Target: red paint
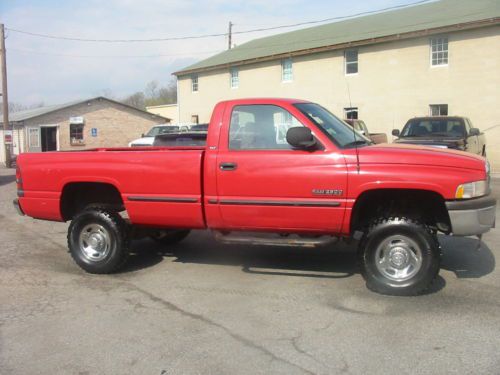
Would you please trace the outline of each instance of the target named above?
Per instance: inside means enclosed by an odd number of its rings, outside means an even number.
[[[385,144],[359,148],[359,172],[355,149],[339,149],[292,105],[300,101],[284,99],[249,99],[222,102],[215,107],[210,124],[206,148],[130,148],[100,149],[77,152],[55,152],[21,154],[18,159],[25,196],[20,198],[21,207],[27,215],[41,219],[62,220],[59,200],[65,185],[75,182],[99,182],[113,185],[120,192],[132,224],[162,227],[233,229],[294,232],[315,232],[348,235],[352,208],[357,198],[364,192],[375,189],[418,189],[436,192],[446,199],[453,199],[458,184],[486,179],[485,160],[478,156],[462,152],[415,146]],[[233,151],[228,149],[228,130],[233,105],[270,104],[285,108],[314,133],[325,149],[312,152],[291,150],[269,151]],[[314,196],[312,189],[328,189],[343,190],[340,196]],[[223,162],[238,163],[238,169],[234,171],[221,171],[218,165]],[[252,205],[220,204],[220,200],[253,201]],[[326,207],[313,206],[323,202],[331,205]],[[187,199],[191,202],[169,201],[172,199]],[[137,197],[154,201],[131,200]],[[273,205],[262,204],[258,202],[273,202]]]

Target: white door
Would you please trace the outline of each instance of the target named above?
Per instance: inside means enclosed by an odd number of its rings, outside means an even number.
[[[40,127],[38,126],[35,126],[31,127],[27,127],[26,130],[26,143],[28,147],[27,152],[41,152],[41,142]]]

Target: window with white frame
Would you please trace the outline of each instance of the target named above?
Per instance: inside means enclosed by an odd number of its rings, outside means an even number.
[[[430,115],[433,116],[448,116],[448,105],[446,104],[433,104],[435,105],[430,105]]]
[[[357,74],[358,72],[358,50],[349,50],[345,51],[345,74],[348,75],[353,74]]]
[[[431,66],[443,66],[448,64],[448,37],[437,37],[435,38],[431,38],[430,42],[431,52]]]
[[[289,58],[288,59],[282,60],[281,64],[282,68],[282,82],[292,82],[293,80],[293,65],[292,60],[293,59]]]
[[[29,148],[36,148],[40,147],[40,129],[38,128],[29,128],[28,131],[28,140]]]
[[[198,92],[199,88],[198,79],[198,75],[193,75],[191,78],[191,84],[192,92]]]
[[[230,84],[231,88],[238,88],[239,86],[239,72],[238,68],[231,68],[230,73]]]

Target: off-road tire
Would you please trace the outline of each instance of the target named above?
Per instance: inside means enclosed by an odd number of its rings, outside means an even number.
[[[158,234],[152,235],[149,237],[151,238],[157,242],[163,245],[172,245],[177,243],[183,240],[189,235],[191,231],[189,230],[174,230],[170,231],[166,231],[166,232],[159,231]]]
[[[128,229],[127,225],[120,215],[114,212],[110,212],[101,207],[93,206],[83,210],[74,217],[68,229],[68,236],[67,236],[69,251],[75,262],[84,270],[89,273],[96,274],[108,274],[118,271],[126,262],[130,254]],[[89,259],[85,254],[80,243],[80,235],[84,228],[90,225],[102,226],[106,230],[107,234],[109,248],[106,254],[102,259],[96,260]]]
[[[425,225],[409,218],[401,217],[393,217],[375,220],[366,230],[360,242],[358,252],[358,261],[361,273],[369,289],[380,294],[403,296],[413,296],[422,294],[428,290],[438,275],[440,266],[441,255],[439,243],[435,234]],[[410,279],[402,281],[396,281],[385,276],[376,265],[376,251],[384,242],[393,236],[403,236],[410,239],[414,244],[420,248],[421,257],[420,268]]]

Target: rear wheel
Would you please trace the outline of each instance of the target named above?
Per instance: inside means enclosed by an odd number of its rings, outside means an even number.
[[[88,273],[105,274],[115,272],[123,266],[129,255],[129,242],[127,226],[123,219],[116,213],[107,211],[103,208],[93,207],[84,210],[74,217],[68,229],[68,244],[71,255],[77,264]]]
[[[436,236],[424,225],[407,218],[389,218],[375,221],[369,228],[361,241],[358,255],[362,275],[365,279],[367,287],[371,290],[382,294],[393,295],[417,295],[426,291],[438,275],[440,263],[440,249]]]

